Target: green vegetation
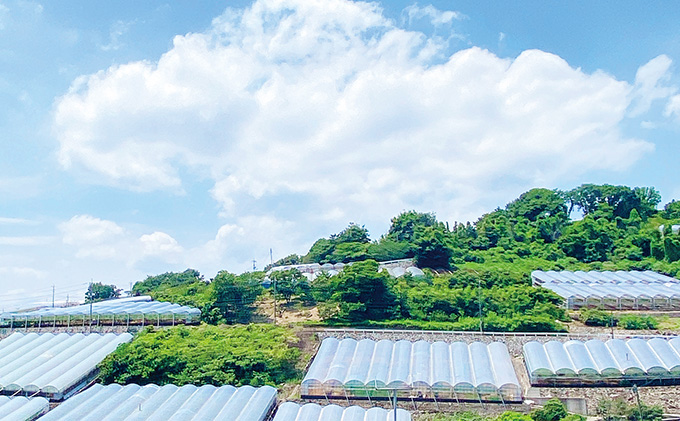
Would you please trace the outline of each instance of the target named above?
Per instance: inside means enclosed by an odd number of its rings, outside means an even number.
[[[558,398],[553,398],[548,401],[540,408],[533,410],[530,415],[533,421],[560,421],[567,417],[568,413],[565,406]]]
[[[240,326],[217,326],[203,325],[196,327],[180,326],[158,330],[148,327],[137,336],[133,342],[122,345],[100,364],[100,377],[104,383],[171,384],[255,385],[275,385],[298,378],[300,374],[296,366],[300,357],[300,351],[292,346],[298,338],[288,329],[265,324],[252,324]]]
[[[660,321],[656,317],[634,314],[620,314],[616,315],[611,312],[595,309],[582,309],[579,315],[579,319],[585,324],[591,326],[618,326],[624,329],[633,330],[654,329],[658,329],[660,325]]]
[[[119,298],[121,290],[114,285],[106,285],[100,282],[95,283],[90,283],[87,291],[85,295],[85,302],[88,303],[101,301],[110,299]]]
[[[254,311],[254,303],[263,291],[261,284],[264,277],[264,272],[245,273],[238,276],[225,271],[219,272],[211,282],[206,282],[198,271],[192,269],[179,273],[170,272],[155,276],[149,276],[146,280],[138,282],[133,286],[133,295],[150,294],[154,300],[172,302],[180,304],[193,306],[201,310],[201,320],[207,323],[215,324],[220,323],[245,323],[250,320]]]
[[[659,406],[649,406],[641,402],[639,405],[635,404],[630,404],[621,397],[616,399],[604,399],[598,403],[597,414],[601,417],[603,421],[661,421],[663,413],[663,408]]]

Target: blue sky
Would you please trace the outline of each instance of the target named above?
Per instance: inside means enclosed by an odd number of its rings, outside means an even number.
[[[0,0],[0,308],[50,300],[54,284],[58,301],[80,299],[89,281],[114,283],[125,289],[149,275],[193,267],[209,278],[222,269],[239,272],[268,263],[270,247],[276,259],[291,253],[304,254],[315,239],[335,233],[351,222],[365,224],[375,239],[386,231],[390,218],[405,210],[433,211],[446,222],[473,220],[534,186],[568,189],[587,182],[657,187],[665,202],[680,198],[677,163],[680,122],[680,24],[680,10],[674,2],[579,1],[561,2],[533,1],[505,2],[456,1],[359,3],[340,0],[263,0],[254,2],[72,1],[44,2]]]

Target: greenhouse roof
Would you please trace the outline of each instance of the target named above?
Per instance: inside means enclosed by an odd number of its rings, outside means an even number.
[[[680,284],[680,280],[675,278],[648,270],[644,271],[591,271],[587,272],[583,271],[545,271],[537,270],[532,272],[532,277],[535,283],[542,284],[583,284],[587,285],[598,284],[619,284],[623,286],[628,285],[640,284],[644,285],[657,284]]]
[[[669,340],[660,338],[645,340],[637,338],[627,340],[611,339],[605,342],[593,339],[585,342],[573,340],[565,342],[552,341],[544,344],[534,341],[526,343],[523,348],[526,366],[532,381],[542,378],[581,377],[604,380],[608,378],[649,378],[680,379],[680,336]]]
[[[125,333],[118,335],[111,333],[103,335],[99,334],[84,334],[20,333],[16,332],[0,341],[0,389],[4,395],[22,392],[33,394],[39,393],[57,400],[62,399],[67,394],[72,393],[94,373],[98,364],[120,344],[132,340],[132,335]]]
[[[39,419],[40,421],[67,420],[92,421],[132,419],[140,421],[146,420],[171,421],[209,420],[264,421],[276,402],[276,389],[268,386],[257,388],[246,386],[240,387],[203,385],[205,386],[185,385],[180,387],[175,385],[166,385],[162,386],[152,385],[141,386],[134,384],[124,386],[116,384],[106,385],[97,384],[79,394],[70,398],[46,415]]]
[[[532,276],[535,283],[551,290],[567,300],[568,307],[591,306],[606,305],[613,308],[638,308],[642,307],[663,309],[668,308],[680,308],[680,280],[665,275],[650,271],[585,272],[581,271],[572,272],[566,271],[533,271]],[[612,299],[612,303],[604,303]]]
[[[419,388],[468,392],[473,391],[479,394],[506,393],[516,396],[521,395],[521,390],[506,346],[499,341],[488,344],[477,342],[470,344],[459,342],[452,343],[417,341],[419,342],[381,340],[377,342],[367,339],[362,340],[327,338],[322,343],[302,383],[303,390],[317,388],[321,385],[331,387],[340,385],[347,388],[397,389],[401,390]]]
[[[357,406],[343,407],[336,405],[321,406],[313,403],[301,405],[293,402],[285,402],[279,406],[273,421],[298,421],[302,420],[307,421],[394,421],[394,411],[377,407],[366,409]],[[411,416],[409,412],[398,407],[397,412],[397,421],[411,421]]]
[[[45,413],[49,410],[49,402],[47,399],[40,397],[31,398],[21,397],[14,397],[0,396],[0,413],[3,421],[22,421],[33,420]]]
[[[20,312],[4,313],[0,316],[5,319],[12,318],[17,318],[22,319],[27,318],[36,319],[40,317],[49,318],[56,316],[88,316],[91,314],[96,316],[147,315],[173,315],[185,317],[198,317],[200,314],[200,310],[196,308],[167,302],[151,301],[151,297],[145,296],[102,301],[94,303],[68,307],[52,307],[26,312]]]

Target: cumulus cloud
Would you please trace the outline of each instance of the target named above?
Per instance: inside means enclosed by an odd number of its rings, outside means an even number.
[[[147,257],[157,257],[163,259],[171,259],[181,252],[182,248],[174,238],[165,233],[157,231],[150,234],[139,235],[122,227],[113,221],[105,220],[89,215],[76,215],[68,221],[61,223],[58,227],[62,234],[63,243],[72,246],[76,249],[76,258],[86,258],[109,259],[123,262],[129,266],[133,266]]]
[[[660,83],[669,64],[662,57],[651,61],[638,72],[635,87],[602,72],[586,73],[555,55],[537,50],[526,51],[510,60],[474,46],[441,59],[449,45],[442,38],[404,29],[384,16],[376,4],[338,0],[258,0],[245,10],[229,10],[215,20],[208,31],[175,37],[171,49],[156,61],[131,62],[79,78],[56,104],[53,130],[59,142],[59,159],[65,168],[83,172],[98,182],[136,190],[183,191],[183,174],[192,173],[215,181],[211,192],[228,221],[205,247],[205,256],[246,260],[245,253],[234,245],[239,241],[262,250],[277,236],[300,235],[286,245],[301,244],[342,228],[350,220],[371,225],[410,208],[436,212],[441,219],[469,219],[497,205],[499,197],[510,197],[534,185],[550,186],[595,170],[624,170],[654,146],[646,141],[623,136],[619,127],[634,97],[643,110],[648,99],[658,97]],[[419,17],[428,16],[440,24],[461,18],[458,14],[416,7],[407,12]]]

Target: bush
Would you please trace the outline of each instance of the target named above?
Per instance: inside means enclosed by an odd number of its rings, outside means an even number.
[[[291,345],[298,340],[293,333],[285,328],[264,324],[252,324],[243,326],[219,326],[203,325],[195,327],[180,326],[158,330],[148,327],[135,337],[132,342],[121,345],[99,365],[101,378],[103,383],[170,384],[220,385],[229,384],[238,386],[249,384],[255,386],[266,384],[275,385],[297,378],[299,373],[296,367],[300,357],[300,350]]]
[[[620,327],[631,330],[657,329],[659,324],[657,319],[651,316],[643,316],[628,314],[630,315],[624,315],[620,317],[619,322]]]
[[[535,421],[560,421],[566,417],[568,413],[565,406],[558,398],[553,398],[546,402],[546,404],[542,408],[534,410],[531,414],[531,418]]]
[[[592,309],[582,309],[579,315],[579,319],[585,324],[589,326],[617,326],[618,321],[612,314],[602,310]]]

